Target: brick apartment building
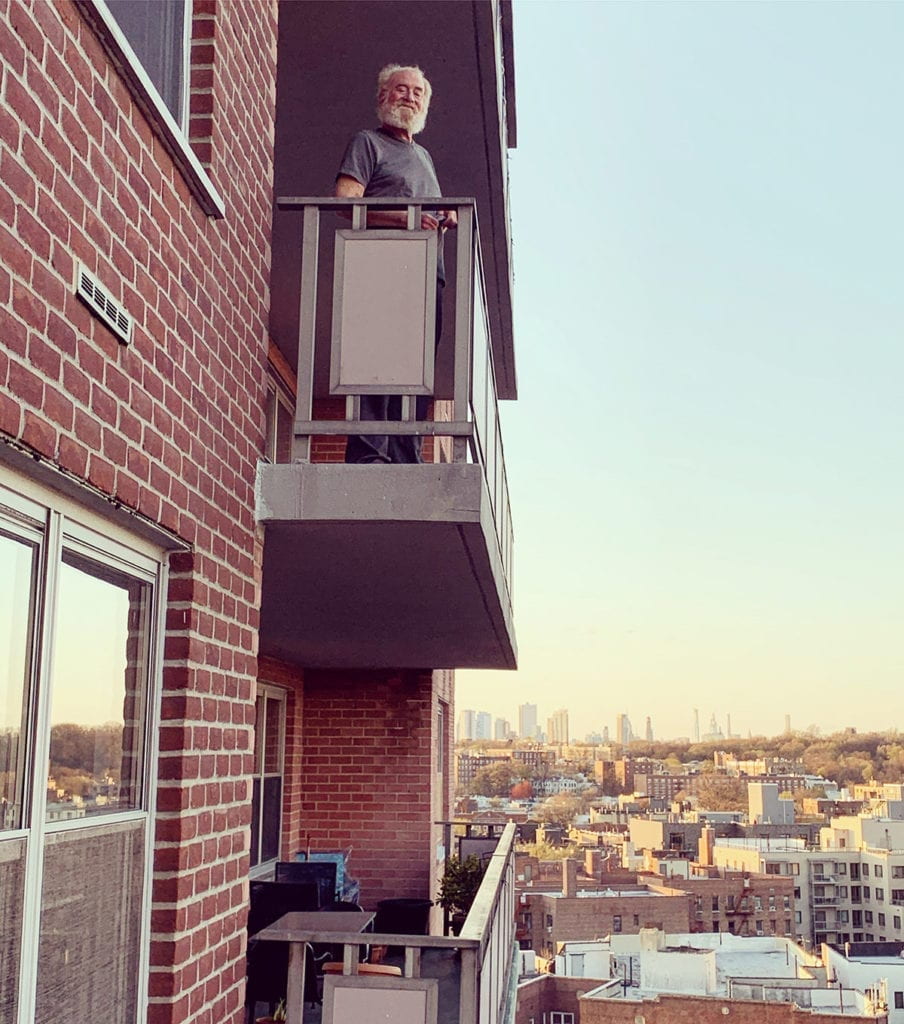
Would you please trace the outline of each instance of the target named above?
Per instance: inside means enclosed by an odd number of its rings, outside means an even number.
[[[550,957],[555,954],[558,943],[594,939],[613,934],[638,934],[642,928],[656,928],[667,931],[691,931],[693,916],[693,897],[680,888],[637,881],[612,883],[600,888],[579,888],[577,861],[567,859],[564,863],[562,888],[557,891],[533,891],[526,886],[520,888],[516,933],[521,949],[532,949],[541,956]]]
[[[515,657],[509,593],[511,534],[495,399],[515,397],[506,162],[514,137],[510,4],[177,0],[164,6],[136,0],[15,0],[0,7],[0,598],[10,654],[0,690],[0,1019],[11,1024],[77,1024],[98,1019],[157,1024],[238,1024],[243,1018],[248,880],[301,848],[349,849],[366,908],[387,896],[433,897],[440,869],[438,821],[450,813],[454,681],[449,666],[512,667]],[[423,65],[443,98],[425,136],[448,194],[476,198],[484,257],[479,267],[469,202],[457,204],[463,229],[446,245],[451,284],[434,388],[437,418],[447,418],[425,466],[343,466],[346,402],[330,395],[327,302],[318,306],[316,353],[300,347],[299,332],[330,285],[299,265],[302,230],[319,222],[314,207],[275,206],[274,196],[326,196],[348,136],[371,123],[375,74],[381,64],[412,59]],[[324,213],[323,248],[332,250],[332,213]],[[475,363],[460,360],[475,330]]]

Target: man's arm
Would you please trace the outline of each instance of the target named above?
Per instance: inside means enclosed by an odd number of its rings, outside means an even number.
[[[403,210],[396,211],[369,211],[367,217],[367,225],[373,227],[383,226],[403,229],[407,227],[407,212]],[[340,174],[336,179],[335,196],[345,198],[359,198],[364,196],[364,185],[349,175]],[[436,230],[441,224],[434,214],[423,211],[421,217],[421,229]],[[442,226],[454,227],[456,222],[455,211],[444,211],[447,217]]]

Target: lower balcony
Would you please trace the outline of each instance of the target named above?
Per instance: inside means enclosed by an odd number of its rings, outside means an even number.
[[[298,929],[291,936],[286,1024],[337,1024],[366,1018],[431,1024],[512,1024],[515,1018],[517,972],[516,968],[514,860],[515,825],[509,823],[500,839],[468,916],[458,937],[324,931]],[[334,962],[336,970],[319,976],[315,988],[306,976],[305,949],[327,943],[342,956]],[[274,926],[257,934],[260,941],[280,941],[284,935]],[[375,950],[380,950],[378,972],[372,969]],[[371,960],[371,964],[361,962],[362,947]]]

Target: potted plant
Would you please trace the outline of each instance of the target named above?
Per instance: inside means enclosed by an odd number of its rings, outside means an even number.
[[[476,856],[472,855],[462,859],[454,855],[448,859],[440,885],[438,901],[450,917],[453,934],[459,934],[482,881],[484,873],[484,868]]]
[[[255,1024],[283,1024],[286,1020],[286,1012],[285,999],[281,999],[277,1005],[274,1014],[256,1018]]]

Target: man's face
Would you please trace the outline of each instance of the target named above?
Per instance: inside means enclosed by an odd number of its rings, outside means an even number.
[[[423,130],[426,120],[427,109],[426,88],[422,76],[416,72],[404,70],[394,73],[380,93],[378,111],[382,123],[408,131],[413,135]]]

